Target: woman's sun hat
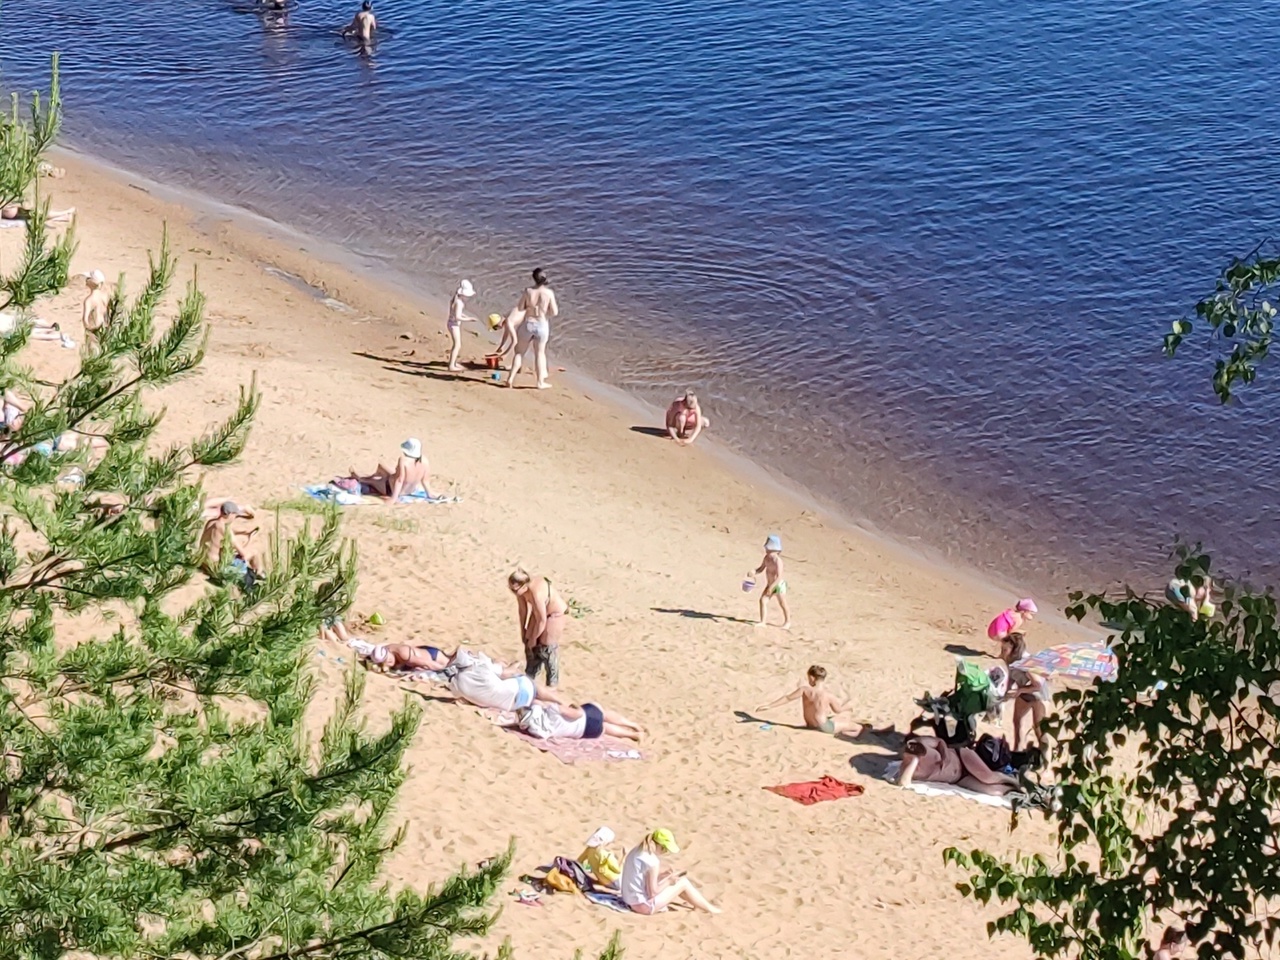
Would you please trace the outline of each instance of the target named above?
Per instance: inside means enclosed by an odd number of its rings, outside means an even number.
[[[771,552],[782,552],[782,543],[779,536],[771,534],[767,538],[765,544],[765,550]]]
[[[475,291],[471,281],[467,279],[462,279],[457,289],[457,295],[464,297],[470,297],[475,295]]]
[[[405,455],[410,459],[419,460],[422,456],[422,446],[420,440],[416,438],[409,438],[402,443],[400,448]]]
[[[600,826],[587,840],[585,846],[589,849],[599,848],[614,841],[615,837],[614,831],[606,826]]]
[[[86,275],[86,279],[95,286],[102,286],[105,282],[105,275],[99,270],[95,269]]]
[[[1017,602],[1015,609],[1020,612],[1031,614],[1038,614],[1038,607],[1032,598],[1023,598]]]
[[[679,853],[679,848],[671,831],[665,828],[660,828],[651,833],[651,838],[656,845],[664,851],[670,854],[675,854]]]

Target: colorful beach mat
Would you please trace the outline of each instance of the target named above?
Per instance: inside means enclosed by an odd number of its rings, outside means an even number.
[[[1012,666],[1053,678],[1078,681],[1087,683],[1097,679],[1107,682],[1114,681],[1118,670],[1118,663],[1115,653],[1103,643],[1073,643],[1052,646],[1017,661]]]
[[[303,491],[312,498],[327,503],[336,503],[342,506],[358,506],[386,504],[381,498],[347,492],[328,484],[315,484],[302,487]],[[460,497],[449,495],[428,495],[424,490],[416,493],[401,496],[398,502],[402,504],[450,504],[462,502]]]

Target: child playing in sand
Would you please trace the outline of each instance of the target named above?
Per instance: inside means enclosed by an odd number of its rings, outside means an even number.
[[[814,664],[808,669],[805,682],[789,693],[767,704],[757,708],[757,712],[767,710],[798,699],[802,700],[802,709],[806,727],[828,734],[837,735],[846,733],[855,734],[861,731],[863,725],[848,719],[839,719],[837,715],[848,712],[850,704],[839,700],[823,686],[827,673],[825,668]]]
[[[754,585],[754,577],[762,572],[766,574],[766,581],[759,603],[760,614],[759,626],[767,625],[768,607],[770,599],[776,597],[784,618],[782,629],[790,629],[791,624],[789,610],[786,598],[787,584],[784,578],[784,569],[780,537],[776,535],[769,535],[764,546],[765,554],[760,567],[749,573],[745,583]]]

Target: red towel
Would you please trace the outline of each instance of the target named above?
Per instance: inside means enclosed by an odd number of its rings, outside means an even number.
[[[837,780],[829,776],[823,776],[820,780],[765,787],[769,791],[794,800],[804,805],[811,805],[819,802],[860,795],[865,791],[862,786]]]

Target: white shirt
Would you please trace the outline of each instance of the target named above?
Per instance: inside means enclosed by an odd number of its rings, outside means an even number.
[[[643,850],[642,846],[637,846],[629,852],[624,862],[619,885],[622,899],[630,907],[650,902],[647,884],[647,877],[650,870],[659,866],[660,861],[656,856]]]
[[[530,708],[520,725],[523,730],[532,736],[544,739],[581,739],[585,733],[586,719],[585,713],[576,720],[567,720],[555,706],[535,703]]]
[[[460,650],[452,664],[460,669],[450,682],[450,688],[469,702],[478,706],[512,712],[520,692],[520,683],[517,677],[503,679],[491,660],[480,654],[472,654]]]

